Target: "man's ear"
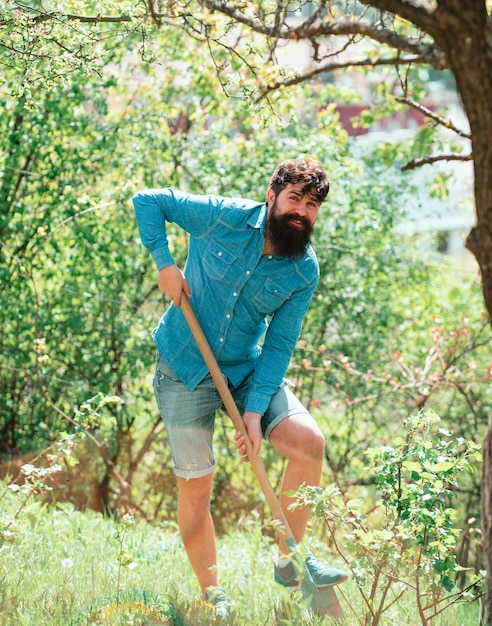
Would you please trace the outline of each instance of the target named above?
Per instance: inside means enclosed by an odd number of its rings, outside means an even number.
[[[275,194],[271,187],[269,187],[267,191],[267,201],[268,207],[271,207],[275,200]]]

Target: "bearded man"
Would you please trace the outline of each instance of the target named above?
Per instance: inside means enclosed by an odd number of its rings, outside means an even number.
[[[229,601],[218,575],[215,531],[210,505],[216,461],[213,449],[215,413],[224,406],[180,308],[180,299],[183,292],[190,298],[195,313],[242,415],[246,431],[235,433],[236,446],[243,459],[246,454],[245,436],[251,440],[253,454],[257,457],[263,438],[287,459],[281,494],[281,504],[296,542],[302,542],[310,513],[308,508],[288,509],[294,500],[291,496],[302,484],[316,486],[320,482],[325,446],[324,436],[314,419],[291,391],[284,377],[319,278],[319,265],[310,241],[318,212],[329,191],[329,182],[325,170],[316,159],[303,158],[284,161],[275,168],[266,195],[266,202],[206,195],[194,195],[170,188],[145,190],[136,194],[133,201],[142,242],[150,252],[157,267],[159,289],[173,301],[152,333],[158,355],[154,378],[154,388],[157,404],[165,425],[178,485],[178,523],[185,549],[206,601],[214,606],[216,618],[226,618]],[[183,272],[176,266],[168,245],[165,222],[174,222],[189,233],[188,258]],[[335,585],[347,579],[346,574],[329,566],[308,552],[306,565],[315,584],[320,588]],[[291,588],[299,583],[284,540],[279,538],[279,556],[274,565],[274,577],[277,583]]]

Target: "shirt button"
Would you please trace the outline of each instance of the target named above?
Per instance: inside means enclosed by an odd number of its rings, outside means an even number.
[[[272,260],[271,259],[273,258],[272,255],[268,255],[268,259]]]
[[[221,337],[219,340],[221,343],[224,342],[224,338]]]
[[[231,315],[230,314],[226,314],[226,318],[229,319],[230,319]]]
[[[222,256],[222,252],[220,250],[218,253],[218,256]]]
[[[237,297],[238,293],[237,295],[237,292],[233,292],[233,296],[236,297]]]
[[[245,274],[250,275],[251,272],[249,270],[245,272],[247,273]]]

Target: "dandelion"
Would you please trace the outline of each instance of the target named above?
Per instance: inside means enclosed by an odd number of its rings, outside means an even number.
[[[68,570],[73,567],[73,560],[69,558],[64,558],[61,563],[63,570]]]
[[[69,571],[73,566],[73,560],[69,558],[64,558],[61,563],[63,570],[63,599],[65,603],[67,601],[67,597],[68,589],[67,589],[69,578]]]

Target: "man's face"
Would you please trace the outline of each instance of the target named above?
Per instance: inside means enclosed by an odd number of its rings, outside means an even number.
[[[292,258],[297,258],[303,256],[307,245],[310,241],[315,220],[320,206],[319,202],[312,197],[302,192],[302,184],[289,184],[276,197],[274,191],[268,188],[267,201],[269,208],[267,226],[267,237],[275,247],[277,253]]]

